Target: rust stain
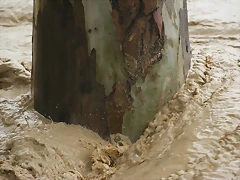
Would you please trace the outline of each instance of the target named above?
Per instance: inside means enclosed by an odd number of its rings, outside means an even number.
[[[116,86],[114,86],[112,91],[107,98],[107,106],[108,112],[114,113],[116,115],[108,116],[108,120],[110,125],[110,130],[116,132],[122,132],[123,115],[128,110],[132,110],[133,99],[131,96],[131,86],[135,84],[137,79],[140,78],[144,79],[151,70],[152,66],[162,58],[161,50],[163,49],[164,41],[164,34],[161,14],[163,1],[159,4],[157,0],[153,0],[149,1],[145,0],[133,0],[129,1],[125,0],[111,0],[112,8],[112,15],[114,23],[116,27],[116,37],[120,44],[120,50],[122,51],[126,65],[126,70],[128,74],[128,78],[123,82],[118,82]],[[145,102],[141,99],[142,106]],[[141,90],[139,88],[138,94]]]
[[[162,17],[161,12],[158,8],[153,14],[154,19],[158,27],[159,33],[161,37],[162,25]]]
[[[158,8],[157,3],[158,3],[157,0],[142,0],[144,5],[144,12],[146,15],[152,13],[155,9],[156,11],[157,6]]]
[[[116,83],[114,83],[113,87],[112,85],[112,90],[110,94],[106,97],[106,100],[114,99],[113,98],[116,91]]]
[[[111,0],[113,21],[116,26],[116,34],[117,38],[120,43],[120,49],[122,50],[127,67],[127,71],[129,76],[132,80],[131,84],[134,84],[137,78],[140,77],[145,78],[155,62],[159,61],[161,58],[161,51],[163,47],[164,41],[162,33],[163,26],[162,25],[162,18],[161,14],[162,8],[162,2],[158,6],[157,0],[149,1],[145,0],[143,1],[137,0],[129,1]]]

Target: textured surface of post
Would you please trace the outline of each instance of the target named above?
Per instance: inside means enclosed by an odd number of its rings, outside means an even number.
[[[68,123],[81,124],[97,132],[103,137],[108,137],[109,133],[122,133],[127,136],[133,141],[137,140],[158,111],[166,104],[184,83],[190,64],[190,48],[188,36],[188,26],[186,0],[175,1],[171,0],[166,1],[160,0],[135,0],[131,1],[123,0],[61,0],[57,1],[47,0],[35,0],[34,11],[33,36],[33,76],[35,109],[45,116],[49,116],[55,121],[63,121]]]

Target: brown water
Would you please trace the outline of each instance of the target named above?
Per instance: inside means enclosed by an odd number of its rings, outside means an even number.
[[[29,92],[31,61],[31,21],[32,1],[0,0],[0,6],[0,70],[0,128],[0,178],[37,179],[102,179],[106,177],[113,179],[133,180],[138,179],[148,180],[163,179],[195,179],[199,180],[212,179],[225,180],[240,179],[240,50],[240,25],[239,0],[214,0],[210,1],[204,0],[190,0],[188,4],[191,45],[193,49],[193,66],[186,84],[174,98],[158,115],[155,121],[149,125],[141,139],[132,145],[122,138],[124,146],[119,148],[104,141],[97,135],[79,126],[52,123],[46,120],[32,109],[32,102],[29,95],[21,95]],[[113,160],[115,166],[110,166]]]

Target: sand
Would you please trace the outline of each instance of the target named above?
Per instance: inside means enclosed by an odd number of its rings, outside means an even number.
[[[30,90],[31,52],[31,21],[32,1],[2,0],[0,10],[0,128],[0,179],[8,179],[29,180],[33,179],[44,180],[60,179],[65,180],[92,179],[133,180],[138,179],[142,180],[171,179],[203,180],[208,179],[240,179],[240,61],[240,16],[238,9],[240,2],[236,0],[231,0],[227,3],[223,0],[215,0],[211,1],[203,0],[192,0],[188,2],[190,38],[193,51],[192,66],[186,83],[174,97],[156,116],[154,122],[150,123],[142,137],[132,145],[127,138],[121,135],[113,135],[111,144],[103,140],[96,134],[80,126],[61,123],[54,123],[46,119],[33,110]]]

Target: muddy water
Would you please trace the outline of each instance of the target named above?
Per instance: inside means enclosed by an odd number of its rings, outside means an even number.
[[[55,124],[46,120],[32,109],[32,100],[28,94],[31,64],[31,19],[32,1],[0,0],[0,15],[0,116],[1,120],[0,125],[0,178],[37,179],[100,179],[105,177],[113,179],[149,179],[240,179],[240,62],[240,14],[237,9],[240,5],[239,0],[231,0],[227,2],[223,0],[190,0],[188,4],[191,45],[193,50],[193,66],[186,84],[174,98],[156,117],[155,121],[151,123],[139,141],[131,145],[121,136],[123,147],[117,147],[104,141],[97,135],[79,126],[68,126],[62,123]]]

